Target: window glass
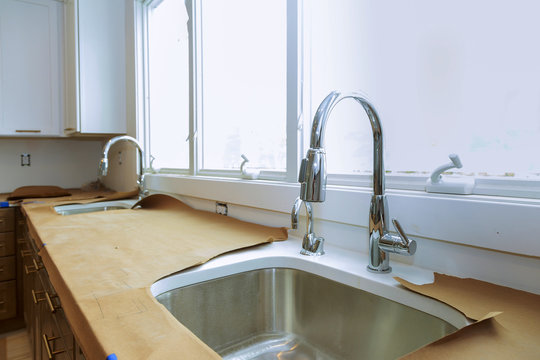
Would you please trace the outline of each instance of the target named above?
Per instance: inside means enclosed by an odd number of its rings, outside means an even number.
[[[263,169],[284,171],[286,166],[286,31],[286,0],[204,0],[202,4],[202,101],[202,134],[203,168],[216,170],[231,169],[239,169],[243,153],[250,159],[250,166]]]
[[[189,168],[189,143],[186,139],[189,133],[189,34],[187,24],[188,16],[183,0],[163,0],[155,7],[151,8],[148,14],[148,85],[149,97],[148,101],[150,154],[155,158],[153,167],[160,168]]]
[[[448,161],[448,153],[458,153],[464,165],[462,173],[527,176],[540,174],[540,95],[540,46],[538,42],[540,3],[528,0],[509,1],[493,0],[437,2],[423,0],[399,1],[318,0],[304,3],[309,20],[311,67],[312,116],[322,99],[332,90],[353,90],[362,92],[373,102],[380,116],[385,136],[385,165],[387,170],[427,172]],[[371,130],[361,108],[352,101],[346,100],[335,108],[326,131],[328,169],[330,173],[359,173],[372,170],[372,149]]]

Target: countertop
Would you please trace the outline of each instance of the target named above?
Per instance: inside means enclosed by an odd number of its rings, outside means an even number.
[[[95,194],[77,194],[69,198],[39,199],[22,202],[22,208],[28,219],[30,234],[37,246],[52,283],[59,296],[73,331],[88,359],[104,359],[113,352],[120,359],[206,359],[221,358],[175,319],[151,294],[150,287],[156,280],[191,266],[203,263],[220,254],[236,249],[287,238],[286,228],[273,228],[244,222],[212,213],[195,210],[178,201],[152,202],[150,197],[146,198],[142,208],[134,210],[129,209],[64,216],[58,215],[52,208],[56,205],[77,202],[95,201]]]

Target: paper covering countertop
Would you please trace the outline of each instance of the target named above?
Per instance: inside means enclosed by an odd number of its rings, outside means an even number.
[[[220,357],[174,318],[151,294],[149,288],[157,280],[172,273],[205,262],[222,253],[267,242],[287,239],[287,228],[274,228],[245,222],[213,213],[195,210],[175,199],[164,195],[151,195],[140,202],[141,208],[133,210],[119,210],[67,216],[57,215],[52,208],[52,203],[43,202],[23,204],[23,210],[28,216],[30,234],[40,249],[40,254],[49,274],[52,283],[61,298],[64,310],[70,320],[75,335],[89,360],[104,359],[113,352],[121,359],[215,359]],[[73,202],[72,198],[61,203]]]
[[[444,302],[460,311],[467,317],[477,322],[420,349],[402,358],[408,360],[441,359],[490,359],[494,360],[519,359],[540,359],[540,343],[538,339],[540,332],[540,295],[538,295],[469,278],[464,279],[446,275],[435,273],[435,280],[433,284],[416,285],[400,278],[394,278],[408,289]]]

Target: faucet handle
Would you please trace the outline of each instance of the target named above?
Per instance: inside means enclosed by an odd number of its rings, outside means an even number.
[[[396,231],[401,239],[404,246],[408,246],[406,245],[410,242],[408,238],[397,219],[393,218],[392,221],[392,223]]]
[[[415,254],[417,247],[416,241],[408,239],[403,229],[397,219],[392,219],[392,222],[398,234],[398,236],[387,233],[379,240],[379,248],[384,251],[389,252],[396,253],[404,255],[411,255]]]

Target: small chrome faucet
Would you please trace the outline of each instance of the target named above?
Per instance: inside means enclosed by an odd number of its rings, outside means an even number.
[[[139,191],[139,200],[146,196],[146,192],[144,189],[144,169],[143,165],[144,157],[142,148],[138,141],[132,137],[124,135],[115,137],[109,140],[103,149],[103,155],[101,161],[100,159],[99,168],[100,175],[105,176],[108,174],[108,154],[111,147],[115,144],[119,142],[126,141],[132,143],[137,148],[139,161],[138,172],[137,184]]]
[[[312,207],[310,202],[306,202],[301,199],[297,197],[293,206],[291,213],[291,229],[298,229],[298,214],[301,206],[303,203],[306,210],[306,232],[303,239],[302,249],[300,253],[304,255],[314,256],[323,255],[324,253],[324,238],[316,236],[313,230]]]
[[[408,239],[398,221],[394,218],[392,221],[398,235],[393,235],[388,232],[387,201],[385,194],[385,176],[383,162],[383,138],[380,120],[372,104],[362,96],[356,93],[343,93],[334,91],[325,98],[320,105],[314,117],[311,135],[310,148],[301,164],[299,178],[301,184],[300,199],[306,203],[315,202],[324,202],[327,179],[326,172],[326,156],[323,143],[326,124],[333,108],[343,99],[351,98],[357,101],[365,110],[370,121],[373,134],[373,194],[371,199],[369,217],[369,261],[368,270],[378,273],[387,273],[391,271],[389,264],[389,253],[396,253],[404,255],[413,255],[416,250],[416,241]]]

